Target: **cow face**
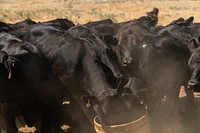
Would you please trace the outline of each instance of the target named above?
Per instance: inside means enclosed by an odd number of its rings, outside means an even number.
[[[135,60],[137,57],[138,47],[139,41],[138,37],[134,34],[130,34],[126,35],[125,34],[119,37],[119,39],[117,53],[118,60],[122,67],[129,69],[133,64]]]
[[[103,94],[102,96],[103,96],[100,100],[95,97],[89,96],[83,96],[82,99],[86,104],[86,106],[93,106],[95,111],[97,114],[102,125],[108,126],[109,125],[113,125],[125,123],[130,122],[138,118],[142,115],[144,114],[145,110],[144,104],[138,103],[138,97],[134,96],[126,89],[126,90],[121,93],[119,93],[114,90],[112,90]],[[136,100],[134,101],[129,101],[131,100]]]
[[[200,37],[195,37],[191,39],[190,40],[188,44],[188,47],[191,53],[190,60],[189,58],[188,64],[190,68],[191,72],[191,78],[188,83],[188,85],[191,89],[196,90],[198,90],[198,88],[200,85],[200,46],[199,48],[200,44]]]
[[[139,107],[144,104],[145,100],[146,91],[147,89],[146,90],[146,85],[144,81],[140,78],[136,77],[133,77],[129,78],[129,79],[127,83],[124,87],[124,94],[122,96],[127,99],[127,98],[131,98],[130,99],[126,101],[132,106],[129,107]]]
[[[193,51],[189,60],[188,63],[189,66],[192,74],[191,73],[191,77],[188,83],[189,87],[193,90],[198,91],[200,91],[200,46],[199,48],[193,49]]]

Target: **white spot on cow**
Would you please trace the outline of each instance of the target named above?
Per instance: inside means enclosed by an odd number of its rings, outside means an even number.
[[[66,105],[70,104],[70,101],[65,101],[61,103],[64,105],[65,105],[68,104]]]
[[[8,79],[11,79],[12,73],[12,71],[10,70],[8,75]]]
[[[91,106],[90,101],[89,99],[86,105],[87,109],[88,108]]]
[[[65,131],[68,131],[70,128],[70,126],[65,124],[61,126],[61,129]]]
[[[142,45],[142,47],[144,48],[148,45],[146,44]]]

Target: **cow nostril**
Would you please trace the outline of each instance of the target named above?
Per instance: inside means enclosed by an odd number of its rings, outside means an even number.
[[[123,66],[127,66],[127,63],[129,63],[125,60],[123,60]]]

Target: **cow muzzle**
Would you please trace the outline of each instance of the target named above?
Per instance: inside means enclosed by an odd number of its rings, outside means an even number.
[[[127,67],[130,66],[131,62],[132,64],[132,58],[130,57],[128,58],[126,58],[122,60],[122,63],[123,67]]]

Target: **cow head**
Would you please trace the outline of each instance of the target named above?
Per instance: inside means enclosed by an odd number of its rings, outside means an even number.
[[[110,90],[101,94],[97,97],[91,96],[82,96],[82,100],[85,102],[87,107],[92,106],[97,114],[102,125],[106,126],[120,124],[129,122],[134,120],[138,118],[144,114],[145,112],[145,108],[144,104],[140,102],[138,104],[138,97],[136,95],[132,95],[131,91],[129,89],[125,89],[121,92],[117,91],[119,90],[110,89]]]
[[[138,54],[139,50],[139,41],[138,37],[134,34],[130,34],[126,35],[124,34],[119,37],[118,47],[116,52],[118,59],[119,62],[121,66],[128,69],[131,68],[131,67],[136,60],[139,53]]]
[[[191,77],[188,83],[189,87],[194,90],[197,90],[200,86],[200,49],[199,45],[200,47],[199,38],[200,40],[199,36],[198,38],[192,38],[189,42],[188,46],[191,53],[191,55],[189,59],[188,64],[190,68],[191,72]]]
[[[200,86],[200,48],[198,48],[194,51],[193,52],[188,62],[188,64],[190,68],[192,75],[191,73],[191,77],[188,83],[188,84],[191,89],[200,91],[200,90],[198,90]]]
[[[146,90],[145,82],[141,79],[143,78],[134,77],[130,77],[127,83],[124,87],[124,92],[127,92],[123,94],[124,98],[130,98],[130,99],[126,101],[128,102],[129,100],[130,107],[143,107],[140,105],[144,105],[146,92],[147,88]]]

